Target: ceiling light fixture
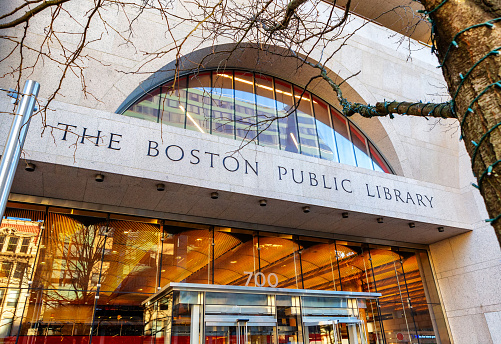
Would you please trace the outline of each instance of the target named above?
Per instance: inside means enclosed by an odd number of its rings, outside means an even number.
[[[342,214],[342,218],[348,218],[349,217],[349,213],[347,212],[343,212]]]
[[[302,208],[304,213],[309,213],[311,211],[309,206],[305,206]]]
[[[377,223],[383,223],[384,222],[383,217],[378,217],[377,219]]]
[[[407,225],[411,228],[415,228],[415,224],[416,223],[412,222]]]
[[[218,199],[219,195],[218,192],[212,192],[210,196],[211,196],[212,199]]]
[[[263,199],[259,201],[259,205],[262,207],[265,207],[267,205],[267,201],[264,199]]]
[[[36,165],[32,163],[27,163],[25,167],[25,170],[29,172],[34,172],[36,168]]]
[[[438,232],[444,232],[445,230],[443,226],[440,226],[437,228]]]

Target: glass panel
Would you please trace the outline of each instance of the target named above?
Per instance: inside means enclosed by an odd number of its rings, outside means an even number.
[[[302,343],[301,336],[301,317],[299,297],[294,297],[282,295],[276,295],[277,314],[278,334],[279,344],[295,344]]]
[[[302,288],[301,271],[299,253],[299,246],[293,240],[284,238],[269,236],[259,236],[259,249],[260,269],[263,279],[255,279],[248,284],[251,286],[256,285],[256,281],[263,286],[274,286],[280,288],[293,288],[298,289]]]
[[[256,96],[259,137],[259,144],[265,146],[279,148],[278,127],[276,108],[274,97],[273,84],[273,78],[260,75],[255,75]]]
[[[3,252],[0,256],[0,304],[1,308],[0,317],[0,341],[8,340],[14,342],[19,329],[21,319],[26,303],[26,299],[35,261],[35,257],[40,233],[43,227],[44,212],[19,208],[7,208],[0,226],[1,241],[6,244],[3,247]],[[17,206],[14,204],[9,204],[9,206]]]
[[[43,233],[40,246],[40,250],[33,285],[35,287],[51,289],[64,289],[73,294],[75,299],[84,302],[91,298],[90,290],[95,290],[98,283],[102,252],[104,246],[107,227],[105,218],[82,216],[74,214],[49,213],[46,229]],[[67,209],[68,213],[72,212],[71,208]]]
[[[267,326],[248,326],[244,324],[237,326],[206,326],[205,331],[205,344],[275,344],[275,327]]]
[[[328,160],[339,161],[338,158],[334,135],[329,114],[329,109],[328,105],[319,99],[313,96],[313,104],[316,121],[316,124],[320,149],[320,154],[321,158]]]
[[[225,252],[214,261],[214,283],[221,285],[252,285],[256,277],[255,273],[259,271],[259,265],[257,245],[257,236],[253,236],[252,233],[247,233],[243,232],[237,233],[225,234],[234,238],[235,246]]]
[[[143,316],[144,310],[140,303],[152,294],[122,293],[101,292],[97,301],[92,331],[93,336],[92,341],[99,343],[134,343],[141,342],[145,325],[143,321]]]
[[[335,135],[336,141],[339,157],[339,162],[342,163],[354,166],[356,166],[353,149],[353,145],[350,140],[347,125],[347,120],[343,117],[335,110],[331,108],[331,116],[333,124],[335,131]]]
[[[161,281],[162,287],[171,282],[178,282],[199,283],[210,284],[213,278],[212,255],[217,260],[221,255],[229,251],[239,243],[238,239],[226,233],[218,232],[214,232],[214,245],[212,245],[213,239],[213,233],[208,230],[196,230],[185,228],[183,232],[175,234],[166,233],[164,236],[162,256]],[[174,231],[176,228],[165,226],[164,231]]]
[[[310,94],[294,86],[294,95],[297,106],[296,110],[299,134],[299,140],[301,147],[301,153],[310,156],[319,157],[319,152],[315,122],[312,112],[312,103]]]
[[[212,75],[213,79],[212,98],[212,133],[216,135],[234,138],[234,115],[235,109],[233,83],[233,72],[213,72]]]
[[[352,125],[350,123],[351,136],[354,147],[355,154],[357,162],[357,166],[369,169],[373,168],[371,159],[367,151],[366,139],[363,134]]]
[[[17,251],[17,247],[19,239],[18,237],[10,237],[7,246],[6,251],[9,252],[15,252]]]
[[[200,311],[201,307],[199,305],[190,303],[186,303],[186,300],[180,299],[180,291],[174,291],[173,294],[172,325],[172,331],[171,344],[186,344],[190,343],[190,328],[192,323],[192,319],[198,318],[200,315]]]
[[[387,173],[391,173],[391,172],[388,166],[372,144],[369,141],[369,147],[373,163],[374,169],[374,170]]]
[[[29,303],[23,319],[23,325],[20,334],[19,343],[50,343],[61,342],[64,337],[70,337],[70,343],[84,344],[89,342],[89,338],[93,315],[95,294],[92,292],[81,292],[62,290],[46,290],[38,289],[31,292],[29,299]]]
[[[160,121],[163,123],[167,123],[170,125],[183,128],[185,127],[185,118],[186,96],[187,91],[186,88],[187,78],[184,77],[179,79],[174,82],[170,82],[162,86],[162,92],[160,95]]]
[[[160,95],[160,88],[153,89],[149,92],[133,105],[124,113],[124,115],[138,118],[150,121],[157,122],[158,120],[159,109]]]
[[[327,325],[321,325],[307,326],[308,336],[308,344],[331,344],[340,343],[338,344],[345,343],[341,341],[341,337],[339,332],[338,325],[331,324]]]
[[[236,135],[237,139],[242,139],[251,140],[255,138],[257,134],[256,121],[256,106],[255,108],[256,101],[254,91],[253,73],[249,72],[235,72],[235,119]]]
[[[206,305],[231,305],[254,306],[268,306],[269,302],[268,295],[262,294],[250,294],[211,292],[206,292]]]
[[[275,327],[267,326],[248,326],[248,338],[247,343],[240,343],[243,344],[276,344],[275,337]]]
[[[211,134],[244,140],[258,139],[258,144],[317,157],[350,165],[391,173],[391,169],[374,147],[368,146],[367,138],[339,113],[327,104],[299,87],[293,86],[287,82],[251,72],[237,71],[218,72],[214,71],[184,77],[175,82],[169,82],[150,92],[127,110],[124,114],[156,121],[159,111],[161,120],[172,125]],[[348,126],[353,126],[351,134]]]
[[[191,76],[189,79],[189,85],[186,115],[186,129],[198,131],[204,133],[210,133],[210,109],[211,103],[210,101],[211,97],[211,73],[203,73]],[[184,106],[180,110],[185,111]]]
[[[237,338],[237,326],[205,326],[205,344],[240,344],[241,338]]]
[[[101,269],[101,291],[107,292],[111,293],[109,297],[113,299],[121,293],[156,293],[157,286],[156,273],[157,275],[158,245],[160,238],[160,229],[158,226],[139,222],[110,220],[109,223],[109,233],[106,239],[103,262]]]
[[[420,272],[416,254],[411,252],[398,251],[402,258],[401,271],[401,275],[405,284],[405,295],[407,299],[404,298],[404,305],[406,305],[407,318],[412,318],[413,323],[415,330],[415,335],[420,338],[435,339],[435,335],[430,315],[429,307],[424,288]],[[417,338],[412,338],[414,342],[417,342]],[[410,335],[414,337],[414,332]]]
[[[296,113],[294,110],[294,104],[291,85],[288,83],[275,79],[276,106],[279,119],[280,149],[296,153],[300,152],[297,128]]]

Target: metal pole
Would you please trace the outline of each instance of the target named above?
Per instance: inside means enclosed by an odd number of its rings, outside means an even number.
[[[0,224],[4,214],[10,191],[21,153],[28,130],[32,114],[35,107],[36,101],[40,87],[40,83],[28,79],[25,84],[23,92],[20,99],[7,141],[6,142],[0,163]]]

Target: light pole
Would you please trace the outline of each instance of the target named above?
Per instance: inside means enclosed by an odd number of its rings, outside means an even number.
[[[17,107],[16,112],[4,150],[0,162],[0,225],[4,214],[15,172],[17,168],[20,156],[29,127],[31,117],[33,113],[40,87],[38,82],[31,80],[27,80],[24,86],[23,93],[17,95],[20,99]]]

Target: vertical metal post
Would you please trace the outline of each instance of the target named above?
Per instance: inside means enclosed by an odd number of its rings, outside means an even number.
[[[20,156],[29,127],[31,117],[35,108],[36,98],[39,92],[40,86],[38,82],[31,80],[27,80],[25,84],[23,92],[20,99],[7,141],[6,142],[0,163],[0,224],[4,214],[15,172],[17,168]]]

